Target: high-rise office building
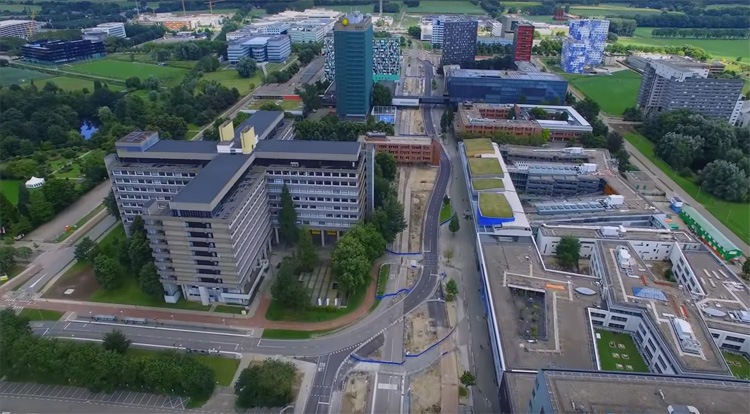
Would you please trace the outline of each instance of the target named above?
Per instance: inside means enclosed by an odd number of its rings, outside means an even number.
[[[585,66],[595,66],[601,64],[607,37],[609,24],[609,20],[591,19],[580,19],[569,21],[569,35],[563,44],[561,60],[561,65],[564,71],[568,73],[582,73]]]
[[[290,191],[297,214],[298,225],[308,225],[315,240],[324,245],[335,242],[348,228],[362,220],[371,207],[373,152],[360,142],[257,140],[263,137],[271,138],[276,125],[283,116],[280,112],[269,112],[251,118],[235,130],[230,119],[220,126],[221,142],[160,140],[157,132],[133,132],[116,142],[116,152],[105,159],[122,220],[128,235],[135,216],[143,217],[152,253],[164,291],[165,302],[175,303],[182,297],[205,304],[216,303],[249,304],[268,266],[268,259],[273,243],[279,241],[277,217],[282,186],[286,184]]]
[[[385,80],[390,81],[395,81],[399,79],[401,58],[401,50],[398,37],[389,37],[387,38],[374,38],[372,44],[373,44],[372,55],[373,59],[372,64],[372,74],[373,82],[377,82]],[[329,81],[334,81],[336,76],[335,63],[335,53],[334,40],[333,36],[326,36],[323,40],[323,44],[322,53],[324,57],[324,78]]]
[[[710,117],[724,119],[733,124],[737,121],[743,104],[742,97],[743,79],[719,78],[710,73],[710,65],[705,63],[680,59],[664,60],[651,60],[645,68],[637,99],[637,104],[647,116],[657,115],[661,112],[683,109],[689,109]]]
[[[444,22],[442,48],[441,66],[446,65],[459,64],[474,61],[476,55],[477,45],[477,38],[478,24],[477,20],[468,18],[452,18]],[[435,36],[435,32],[433,27],[433,40]]]
[[[514,30],[513,47],[513,51],[514,61],[525,61],[527,62],[531,60],[531,53],[533,44],[534,30],[534,26],[530,24],[518,24]]]
[[[370,112],[371,98],[373,83],[373,31],[371,18],[358,13],[351,13],[339,20],[334,27],[334,50],[336,109],[339,117],[364,120]]]

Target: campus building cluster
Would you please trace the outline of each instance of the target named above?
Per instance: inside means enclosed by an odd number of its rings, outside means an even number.
[[[569,20],[569,35],[564,41],[562,47],[561,62],[561,66],[566,73],[583,73],[585,67],[597,66],[601,64],[606,43],[609,25],[609,20],[591,19]]]
[[[280,208],[282,187],[286,185],[292,197],[299,225],[307,225],[320,244],[332,243],[350,227],[363,219],[371,204],[372,174],[366,169],[372,162],[372,151],[360,142],[271,140],[283,118],[283,113],[260,111],[234,130],[230,119],[219,127],[221,142],[160,140],[157,132],[133,132],[116,143],[116,152],[105,159],[122,219],[128,232],[135,216],[143,217],[153,255],[164,290],[164,299],[172,304],[182,297],[205,304],[214,303],[249,304],[268,267],[268,258],[273,245],[279,241],[277,216]]]
[[[33,20],[4,20],[0,22],[0,37],[14,37],[27,39],[33,36],[41,27],[43,23],[37,22]]]
[[[747,405],[750,383],[732,378],[738,362],[750,353],[750,289],[722,259],[733,258],[737,251],[709,229],[704,229],[705,219],[692,217],[694,210],[683,207],[685,226],[676,225],[672,216],[664,211],[666,205],[641,196],[612,167],[606,150],[533,148],[494,144],[487,139],[468,139],[458,144],[477,239],[477,257],[488,314],[487,320],[503,412],[615,412],[623,407],[643,413],[672,407],[666,412],[731,412]],[[554,257],[562,240],[571,236],[580,242],[580,260],[566,269]],[[620,397],[624,393],[644,398]]]
[[[550,139],[562,141],[572,140],[586,133],[592,132],[592,127],[573,107],[565,106],[533,105],[523,104],[484,104],[468,102],[458,103],[455,125],[455,130],[460,134],[468,134],[476,137],[487,136],[500,132],[509,133],[518,136],[539,136],[545,130],[549,131]]]
[[[256,20],[236,31],[227,33],[227,41],[233,41],[251,35],[273,35],[288,34],[292,43],[322,42],[325,36],[331,32],[336,21],[342,16],[342,12],[322,9],[308,9],[302,12],[290,10]]]
[[[720,77],[723,68],[710,63],[705,63],[680,57],[672,59],[649,59],[643,70],[643,75],[636,102],[648,117],[664,112],[682,109],[691,110],[713,118],[723,119],[733,124],[738,120],[744,101],[742,94],[743,82],[742,78]]]
[[[103,42],[82,39],[69,41],[57,40],[43,40],[26,44],[22,48],[22,55],[24,60],[36,63],[55,65],[69,63],[84,60],[100,58],[106,55],[105,47]]]

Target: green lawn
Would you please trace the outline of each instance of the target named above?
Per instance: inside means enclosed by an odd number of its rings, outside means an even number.
[[[434,13],[459,14],[470,14],[483,15],[487,13],[482,8],[467,1],[455,0],[422,0],[417,8],[407,7],[401,3],[400,10],[409,13],[415,13],[430,14]]]
[[[645,27],[636,28],[635,37],[619,37],[618,42],[626,45],[630,44],[634,44],[650,46],[681,46],[687,44],[704,49],[715,58],[722,58],[733,61],[738,57],[742,57],[744,62],[750,60],[750,47],[748,47],[746,40],[701,39],[665,38],[657,38],[651,37],[651,31],[655,28]]]
[[[44,80],[44,83],[51,82],[58,86],[61,89],[66,91],[81,90],[86,88],[90,91],[94,91],[94,82],[91,80],[77,78],[64,76],[60,76],[47,79]],[[113,84],[108,84],[109,89],[113,91],[119,91],[124,89],[121,85]]]
[[[482,215],[489,218],[512,218],[513,214],[512,210],[505,196],[505,195],[497,193],[479,193],[479,208]]]
[[[23,69],[11,67],[0,67],[0,86],[9,86],[15,84],[29,84],[32,79],[39,88],[44,85],[44,79],[52,77],[51,75],[44,73]],[[3,5],[0,5],[1,10]]]
[[[154,76],[158,78],[167,85],[175,85],[179,83],[187,72],[185,69],[172,67],[164,67],[152,64],[137,62],[126,62],[114,59],[102,59],[67,65],[60,66],[60,70],[65,70],[109,78],[125,80],[131,77],[136,76],[144,80],[150,76]]]
[[[379,270],[378,284],[377,291],[377,295],[384,295],[389,276],[390,272],[390,264],[382,264]]]
[[[634,107],[641,81],[641,75],[631,70],[623,70],[610,75],[580,75],[562,74],[574,87],[590,98],[596,101],[604,112],[614,115],[621,115],[627,107]]]
[[[729,366],[731,371],[735,377],[746,380],[750,380],[750,361],[743,355],[738,354],[725,351],[722,351],[722,353]]]
[[[654,154],[654,144],[643,136],[637,133],[625,134],[625,139],[635,147],[692,197],[699,202],[715,217],[734,233],[743,240],[750,240],[750,204],[746,203],[735,203],[724,201],[714,197],[705,191],[699,191],[700,187],[692,181],[687,178],[681,176],[674,172],[670,166]]]
[[[29,308],[23,308],[18,316],[24,317],[32,321],[58,321],[62,317],[64,313],[56,311],[50,310],[35,309]]]
[[[311,306],[306,309],[297,312],[291,311],[283,307],[279,302],[272,300],[272,301],[265,315],[265,319],[275,321],[319,322],[333,320],[349,314],[360,306],[367,291],[367,286],[359,291],[355,292],[350,295],[347,307],[338,309]],[[368,284],[373,282],[371,279]]]
[[[479,178],[475,179],[472,179],[472,186],[474,190],[478,191],[496,189],[503,189],[504,185],[502,179],[492,178]]]
[[[95,302],[145,306],[166,308],[179,309],[202,311],[208,311],[211,306],[204,306],[197,302],[190,301],[183,299],[174,304],[167,303],[160,297],[155,298],[147,295],[142,292],[135,276],[123,275],[121,286],[116,289],[110,290],[100,290],[94,293],[89,297],[89,301]]]
[[[633,16],[637,14],[662,14],[661,10],[657,9],[628,7],[627,5],[605,4],[607,5],[593,6],[572,6],[569,13],[576,15],[581,15],[589,17],[622,16]],[[677,13],[673,12],[669,14],[683,14],[681,13]]]
[[[215,309],[214,308],[214,312],[222,313],[237,314],[242,314],[242,311],[247,309],[243,306],[235,305],[217,305]]]
[[[594,330],[599,337],[596,341],[602,371],[650,372],[648,367],[639,353],[635,344],[631,336],[624,333],[617,333],[601,329]],[[627,365],[631,366],[632,370],[627,369]],[[618,363],[623,367],[616,367]],[[627,360],[623,357],[627,355]]]
[[[238,359],[228,358],[218,356],[200,355],[189,354],[190,358],[194,359],[200,363],[210,368],[214,372],[218,384],[222,386],[230,386],[236,372],[240,362]],[[127,354],[145,357],[154,357],[165,351],[156,351],[152,350],[131,348],[127,350]]]
[[[331,332],[333,330],[305,331],[294,330],[278,329],[264,329],[262,335],[262,339],[270,339],[293,340],[309,339],[315,337],[323,335]]]
[[[19,196],[18,186],[20,182],[19,180],[14,180],[2,179],[0,182],[0,191],[12,204],[16,205],[18,202],[18,194]]]
[[[451,207],[451,203],[447,203],[443,203],[440,212],[439,219],[439,223],[443,223],[445,221],[450,219],[452,215],[453,212]]]
[[[470,172],[472,176],[480,175],[493,175],[503,177],[503,172],[500,162],[495,158],[471,158],[468,160]]]
[[[201,79],[206,80],[214,80],[229,88],[237,88],[241,95],[247,95],[251,90],[250,85],[254,84],[256,88],[262,84],[262,72],[259,68],[251,78],[241,78],[235,69],[227,67],[223,67],[217,71],[205,74]]]
[[[487,153],[490,154],[494,153],[494,148],[490,139],[478,138],[473,139],[468,139],[463,141],[467,155],[470,157],[474,157],[474,156]]]

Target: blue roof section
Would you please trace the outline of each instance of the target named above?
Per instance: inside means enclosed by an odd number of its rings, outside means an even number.
[[[190,141],[168,140],[160,140],[146,150],[146,152],[158,152],[181,153],[217,153],[216,142],[206,141]]]
[[[170,201],[176,203],[210,203],[216,198],[225,186],[229,185],[230,179],[250,160],[250,155],[238,154],[220,154],[207,164],[190,183],[181,189],[180,192]]]
[[[662,290],[657,289],[648,287],[633,287],[632,290],[635,296],[638,297],[648,299],[652,299],[667,302],[668,299]]]
[[[480,226],[494,226],[501,225],[505,223],[513,222],[515,220],[515,216],[508,218],[501,218],[489,217],[483,216],[480,209],[477,204],[476,213],[477,221]]]

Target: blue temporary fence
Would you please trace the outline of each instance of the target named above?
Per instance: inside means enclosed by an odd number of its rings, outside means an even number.
[[[364,358],[360,357],[353,353],[349,356],[353,359],[359,362],[370,363],[382,364],[395,365],[401,366],[405,363],[407,358],[417,358],[421,356],[425,353],[431,350],[440,344],[444,341],[456,330],[455,326],[451,331],[442,338],[424,350],[416,354],[404,353],[404,358],[401,362],[380,360],[374,359]],[[445,355],[451,351],[445,351],[440,354],[441,357]]]
[[[407,288],[403,288],[393,293],[385,293],[381,295],[375,295],[376,299],[381,299],[395,296],[401,293],[407,293],[407,295],[410,291],[411,290]]]

